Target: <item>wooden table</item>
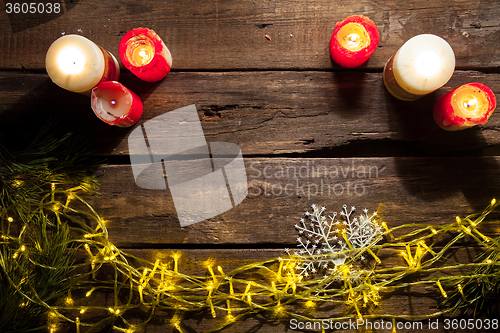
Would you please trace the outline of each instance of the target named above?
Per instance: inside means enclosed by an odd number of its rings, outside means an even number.
[[[204,272],[201,263],[211,257],[218,264],[229,269],[242,264],[281,256],[285,247],[295,247],[296,231],[293,226],[312,203],[325,205],[328,211],[338,211],[344,203],[379,212],[389,226],[418,221],[441,223],[481,210],[499,193],[500,177],[500,115],[494,114],[486,125],[458,132],[444,132],[433,122],[432,107],[440,96],[461,84],[475,81],[485,83],[500,97],[500,4],[497,0],[416,1],[336,1],[322,0],[300,1],[222,1],[218,0],[122,1],[75,0],[63,2],[61,15],[7,15],[3,6],[0,15],[0,133],[11,140],[22,142],[51,117],[58,118],[64,131],[87,136],[88,147],[107,157],[110,164],[97,170],[101,196],[92,200],[94,207],[108,219],[111,240],[126,251],[151,259],[159,252],[182,249],[181,269],[192,272]],[[195,103],[207,141],[233,142],[239,145],[243,153],[249,184],[249,196],[234,209],[203,222],[180,228],[170,193],[142,189],[135,185],[128,155],[127,137],[131,129],[109,127],[93,115],[88,97],[63,90],[51,82],[44,69],[45,54],[51,43],[63,34],[81,34],[116,55],[121,37],[129,30],[138,27],[150,27],[161,36],[173,55],[173,69],[166,79],[157,83],[141,82],[122,67],[121,82],[139,95],[144,103],[143,123],[166,112]],[[385,89],[382,80],[382,70],[386,61],[409,38],[420,33],[431,33],[446,38],[456,54],[456,70],[451,80],[437,91],[415,102],[402,102],[392,97]],[[336,65],[329,56],[328,44],[336,22],[352,14],[366,15],[376,23],[380,32],[380,44],[369,61],[357,69],[347,70]],[[408,294],[389,299],[384,305],[386,311],[416,315],[436,306],[437,301]],[[290,332],[288,323],[269,322],[259,317],[251,318],[228,330],[236,332]],[[288,167],[308,169],[322,167],[338,170],[337,176],[277,174],[279,170]],[[185,321],[186,332],[199,332],[214,326],[209,315]],[[171,331],[172,327],[151,326],[147,332]],[[322,181],[337,190],[329,192],[321,187]],[[282,190],[288,184],[299,184],[286,193]]]

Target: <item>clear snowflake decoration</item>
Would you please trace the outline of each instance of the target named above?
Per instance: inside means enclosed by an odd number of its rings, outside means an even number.
[[[364,209],[362,214],[356,217],[354,215],[355,207],[348,209],[347,205],[343,205],[343,210],[338,215],[335,211],[332,216],[324,216],[325,207],[319,207],[313,204],[312,211],[305,212],[305,218],[300,219],[300,224],[294,225],[300,235],[297,239],[298,249],[284,249],[287,254],[296,256],[297,260],[295,267],[299,275],[306,277],[321,271],[334,270],[336,266],[343,265],[346,261],[346,259],[354,257],[358,253],[358,249],[364,248],[370,246],[382,232],[382,228],[375,222],[376,212],[368,216],[368,210]],[[350,270],[350,278],[355,278],[356,273],[355,270]],[[359,259],[364,260],[364,256],[360,256]]]

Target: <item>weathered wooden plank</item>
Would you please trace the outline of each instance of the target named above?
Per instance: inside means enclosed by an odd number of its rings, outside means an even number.
[[[89,200],[109,223],[110,238],[117,243],[138,246],[149,244],[176,244],[191,247],[240,245],[281,246],[295,243],[297,233],[294,226],[313,203],[326,206],[328,212],[341,211],[343,204],[357,206],[359,213],[364,207],[372,212],[377,210],[382,218],[390,226],[412,223],[428,223],[437,224],[454,221],[456,215],[462,216],[481,211],[493,197],[499,197],[500,176],[500,157],[486,157],[462,158],[252,158],[245,159],[249,190],[247,198],[233,209],[211,219],[181,228],[176,213],[172,198],[168,190],[148,190],[140,188],[135,184],[130,165],[102,167],[97,173],[101,186],[101,197]],[[496,234],[498,230],[489,228]]]
[[[305,2],[296,0],[278,2],[252,0],[243,2],[226,0],[176,0],[167,2],[158,0],[141,3],[117,0],[103,2],[97,0],[63,1],[62,14],[7,14],[3,6],[0,16],[1,69],[43,69],[45,54],[51,43],[63,34],[82,34],[117,55],[119,41],[126,31],[141,26],[152,28],[162,37],[172,52],[174,70],[229,69],[340,69],[329,59],[328,46],[335,23],[350,15],[361,14],[370,17],[377,25],[381,35],[379,48],[363,68],[381,69],[389,57],[407,40],[417,34],[432,33],[447,39],[456,53],[457,66],[461,68],[492,68],[500,65],[497,48],[499,42],[500,6],[496,0],[472,1],[463,0],[442,2],[413,0],[404,2],[367,0],[354,2],[344,0],[340,1],[318,0]],[[271,37],[271,41],[265,38],[266,33]]]
[[[205,262],[211,260],[213,264],[221,266],[227,274],[233,269],[249,264],[276,258],[283,256],[283,251],[274,249],[249,250],[200,250],[183,250],[179,262],[179,271],[186,274],[203,275],[208,274]],[[439,294],[433,293],[433,289],[428,287],[410,287],[388,294],[382,294],[379,307],[372,307],[368,310],[362,309],[364,314],[423,315],[438,312],[437,306],[442,298]],[[289,318],[270,320],[270,316],[255,315],[238,322],[222,332],[284,332],[293,331],[296,324],[292,324]],[[208,310],[204,313],[199,313],[188,315],[182,321],[182,330],[197,332],[203,332],[216,327],[226,319],[223,311],[217,311],[217,317],[213,319]],[[169,256],[172,250],[130,249],[121,249],[137,257],[153,262],[160,257],[163,262],[169,262]],[[170,320],[172,314],[168,314],[160,312],[147,327],[147,332],[164,332],[171,329]],[[405,265],[404,259],[394,250],[386,250],[379,255],[383,263],[377,268],[385,268]],[[317,318],[333,318],[346,315],[346,307],[328,306],[316,308],[313,315]],[[466,263],[478,254],[478,249],[470,248],[462,248],[451,251],[448,258],[456,262]],[[95,292],[90,299],[75,299],[75,306],[101,305],[99,306],[110,305],[111,297],[106,297]],[[428,276],[415,276],[413,281],[431,277],[447,275],[451,272],[437,272]],[[300,304],[288,309],[302,312],[304,307]],[[425,319],[422,323],[423,332],[427,332],[429,322]],[[441,317],[439,330],[433,330],[433,332],[442,332],[444,323]],[[93,311],[89,311],[82,319],[88,321]],[[235,283],[235,290],[239,290],[241,286]],[[334,330],[344,332],[352,332],[352,330]],[[140,324],[141,318],[135,318]],[[379,321],[382,319],[376,319],[369,322]],[[397,322],[405,323],[407,322],[402,320]],[[278,269],[276,265],[271,268]],[[178,252],[178,248],[173,250]]]
[[[486,125],[458,132],[446,132],[436,125],[432,117],[432,108],[438,97],[463,83],[474,81],[485,83],[498,95],[500,91],[500,75],[458,70],[448,84],[434,93],[414,102],[402,102],[391,96],[383,86],[381,73],[277,72],[171,73],[166,80],[156,84],[145,83],[127,74],[121,82],[140,95],[144,102],[142,123],[171,110],[190,104],[196,104],[201,122],[208,141],[234,142],[240,146],[244,155],[259,155],[291,153],[309,153],[327,157],[337,154],[344,156],[406,156],[428,154],[448,154],[458,151],[466,151],[499,145],[500,116],[495,112]],[[97,119],[91,110],[89,97],[65,91],[54,85],[46,75],[20,75],[3,73],[0,77],[0,133],[14,139],[35,131],[50,117],[58,118],[64,123],[60,127],[70,132],[83,134],[90,139],[90,149],[99,149],[101,154],[128,155],[127,136],[130,130],[108,126]]]

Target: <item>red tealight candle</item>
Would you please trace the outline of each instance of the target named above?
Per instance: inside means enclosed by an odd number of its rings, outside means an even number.
[[[143,110],[143,104],[139,97],[120,83],[116,81],[106,81],[101,83],[92,90],[91,101],[91,107],[98,118],[110,125],[115,125],[121,127],[129,127],[136,123],[141,117]]]
[[[138,28],[130,31],[123,37],[119,45],[119,54],[124,66],[140,79],[149,82],[154,82],[163,79],[170,71],[172,64],[172,58],[169,50],[159,36],[153,31],[146,28]]]
[[[378,46],[379,40],[379,32],[376,25],[368,18],[364,16],[349,16],[341,22],[337,22],[329,46],[331,56],[334,61],[341,66],[348,68],[354,68],[359,66],[368,60]]]
[[[488,86],[480,83],[467,83],[440,97],[434,107],[434,118],[437,124],[442,128],[449,131],[453,131],[465,129],[480,124],[486,124],[489,118],[496,107],[496,99],[494,94]]]

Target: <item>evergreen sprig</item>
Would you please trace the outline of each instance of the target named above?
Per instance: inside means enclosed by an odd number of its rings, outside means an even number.
[[[45,315],[50,307],[61,304],[63,296],[67,296],[71,283],[71,274],[74,269],[73,255],[78,245],[71,234],[68,217],[61,219],[59,214],[40,209],[40,204],[53,193],[55,186],[70,188],[77,187],[86,191],[95,193],[97,182],[88,173],[98,165],[98,161],[91,159],[88,154],[82,152],[82,141],[67,136],[58,137],[53,134],[54,124],[48,124],[25,148],[11,150],[0,143],[0,332],[30,332],[47,326]]]

